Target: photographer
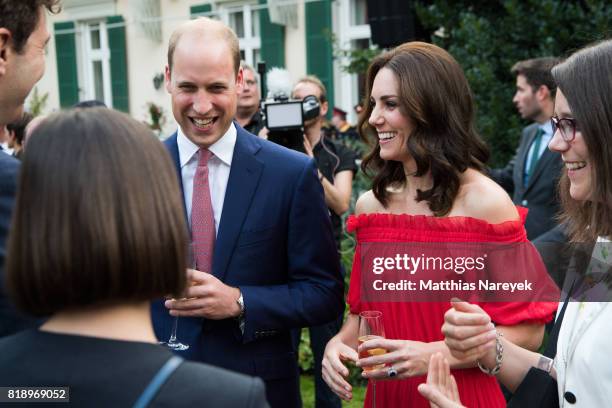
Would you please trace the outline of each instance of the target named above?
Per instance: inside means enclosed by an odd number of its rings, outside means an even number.
[[[307,155],[315,159],[318,170],[318,175],[323,187],[325,195],[325,201],[329,209],[335,239],[339,250],[342,233],[342,224],[341,215],[349,209],[354,174],[357,170],[355,153],[340,143],[332,140],[323,134],[322,128],[328,109],[325,86],[319,79],[313,76],[306,76],[298,81],[293,88],[292,98],[301,100],[310,95],[314,95],[320,103],[320,109],[319,116],[304,122],[304,148]],[[315,392],[316,396],[315,403],[316,408],[327,407],[340,407],[341,403],[339,398],[331,391],[321,378],[321,364],[326,343],[337,333],[342,323],[343,317],[341,313],[335,321],[324,325],[310,328],[310,337],[314,360]],[[298,335],[295,343],[299,343]]]
[[[237,110],[235,119],[244,129],[253,134],[257,135],[264,126],[264,123],[260,109],[259,110],[260,96],[259,83],[257,74],[254,69],[243,61],[241,61],[241,66],[243,70],[243,86],[238,96]]]
[[[317,164],[318,172],[325,194],[325,200],[329,209],[336,242],[339,249],[342,229],[341,215],[349,210],[352,188],[352,181],[357,168],[355,162],[356,154],[341,144],[330,139],[323,134],[322,128],[328,109],[325,85],[315,76],[306,76],[298,81],[292,90],[292,98],[301,100],[309,95],[313,95],[319,100],[320,106],[319,117],[304,122],[304,148],[307,155],[314,158]]]

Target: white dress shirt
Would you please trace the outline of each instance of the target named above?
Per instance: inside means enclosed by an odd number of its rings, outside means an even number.
[[[218,233],[225,195],[229,177],[234,148],[236,142],[237,132],[233,122],[224,135],[216,142],[208,148],[213,154],[208,163],[208,172],[210,192],[215,223],[216,235]],[[189,226],[191,226],[191,216],[193,189],[193,181],[198,162],[198,153],[199,147],[186,137],[179,126],[177,133],[177,141],[181,171],[185,205],[188,218]]]

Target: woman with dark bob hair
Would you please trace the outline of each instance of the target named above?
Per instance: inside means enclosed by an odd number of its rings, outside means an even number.
[[[103,108],[78,109],[48,117],[32,134],[22,165],[6,264],[6,288],[14,304],[26,314],[48,318],[40,328],[22,332],[0,340],[0,385],[12,387],[42,386],[70,388],[70,404],[76,406],[132,406],[139,400],[146,405],[145,390],[157,373],[170,373],[157,390],[152,385],[150,406],[205,406],[266,406],[262,381],[201,364],[182,362],[156,343],[150,316],[150,301],[170,294],[178,296],[185,290],[188,237],[176,174],[165,148],[146,127],[124,114]]]
[[[428,407],[428,401],[418,393],[417,386],[424,381],[430,357],[439,351],[448,359],[464,403],[471,407],[505,407],[505,400],[495,379],[479,370],[474,361],[467,362],[452,358],[440,330],[448,302],[394,302],[384,298],[372,299],[362,294],[361,243],[433,243],[466,242],[519,243],[527,241],[524,225],[526,210],[515,207],[505,191],[482,173],[489,151],[474,130],[474,110],[470,88],[460,66],[450,54],[435,45],[419,42],[408,42],[375,58],[369,68],[366,81],[367,106],[359,125],[361,135],[373,142],[373,149],[361,165],[366,173],[374,174],[372,190],[359,197],[354,214],[347,220],[347,230],[356,231],[357,243],[348,297],[350,313],[341,330],[327,345],[323,365],[323,377],[333,390],[344,399],[351,399],[351,387],[345,379],[349,372],[342,361],[352,360],[362,367],[371,368],[377,366],[382,368],[364,371],[363,376],[377,381],[376,404],[385,407]],[[488,303],[487,307],[500,332],[515,342],[534,350],[540,345],[544,323],[551,318],[555,307],[545,303]],[[387,354],[358,359],[358,342],[359,313],[369,310],[382,311],[386,339],[368,340],[359,347],[361,353],[376,354],[375,349],[385,349]],[[366,407],[373,401],[370,387],[366,399]]]
[[[535,367],[549,373],[557,382],[557,396],[560,406],[597,407],[609,406],[612,393],[612,305],[610,301],[612,266],[612,39],[581,49],[551,70],[558,87],[552,121],[554,133],[548,148],[560,154],[565,164],[559,187],[562,203],[562,219],[568,227],[571,241],[575,244],[585,244],[592,249],[585,263],[580,261],[580,251],[573,251],[578,266],[576,273],[569,269],[564,291],[571,294],[571,301],[559,304],[560,327],[554,359],[519,348],[507,339],[502,339],[504,363],[496,377],[511,390],[515,390],[524,380],[527,387]],[[483,334],[490,331],[488,324],[491,318],[480,306],[458,301],[447,313],[443,328],[447,343],[454,355],[480,360],[484,366],[491,367],[499,351],[482,341]]]

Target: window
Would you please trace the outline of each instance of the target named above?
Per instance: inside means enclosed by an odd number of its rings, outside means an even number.
[[[356,26],[361,25],[368,24],[367,7],[367,0],[351,0],[351,15],[350,22],[351,20],[351,25]]]
[[[368,23],[367,8],[367,0],[340,0],[338,7],[338,41],[341,48],[346,49],[367,49],[371,46],[370,39],[370,28]],[[337,92],[336,105],[350,113],[350,121],[356,121],[356,116],[351,108],[364,97],[364,86],[365,74],[358,75],[354,74],[348,75],[340,71],[338,66],[336,73],[338,80]],[[349,63],[345,60],[340,62],[343,64]]]
[[[246,61],[249,65],[254,66],[260,59],[261,44],[259,11],[253,9],[253,4],[244,4],[240,5],[227,6],[220,9],[221,20],[231,27],[237,35],[239,39],[241,58]]]
[[[108,43],[108,33],[107,26],[105,21],[81,22],[76,36],[79,67],[78,71],[80,87],[79,92],[79,100],[86,100],[96,99],[103,102],[109,107],[113,106],[112,99],[112,95],[110,61],[110,51]]]

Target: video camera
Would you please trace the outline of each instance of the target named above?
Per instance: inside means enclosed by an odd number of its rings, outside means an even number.
[[[305,122],[318,117],[320,113],[320,103],[316,96],[310,95],[301,100],[290,99],[292,84],[287,71],[273,68],[268,75],[269,89],[267,100],[263,98],[265,87],[265,63],[261,62],[258,65],[258,71],[261,79],[260,83],[262,96],[261,105],[261,110],[265,125],[268,130],[268,140],[294,150],[304,152],[303,139]]]

